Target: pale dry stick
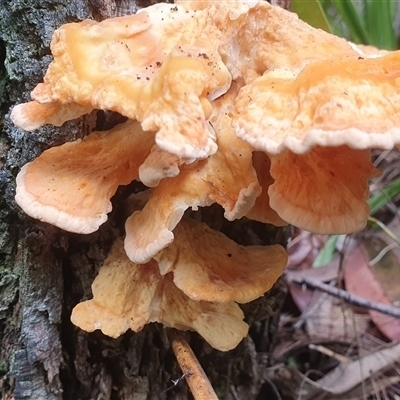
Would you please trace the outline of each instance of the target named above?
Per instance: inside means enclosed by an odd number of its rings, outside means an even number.
[[[218,400],[217,396],[209,381],[209,380],[189,345],[181,332],[172,329],[168,329],[168,337],[172,346],[173,351],[189,386],[195,400]]]
[[[396,243],[391,243],[380,251],[378,255],[370,261],[368,262],[369,266],[373,266],[381,260],[387,253],[395,248],[397,248],[400,246]]]
[[[310,344],[308,346],[311,350],[315,350],[319,352],[328,356],[329,357],[334,359],[343,364],[348,364],[352,361],[351,359],[347,357],[334,352],[328,348],[324,346],[320,345]]]
[[[368,220],[370,222],[374,223],[380,227],[391,239],[399,245],[400,245],[400,241],[396,234],[383,223],[379,220],[378,219],[373,217],[369,217]]]

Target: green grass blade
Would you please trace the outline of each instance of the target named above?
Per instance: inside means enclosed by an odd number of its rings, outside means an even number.
[[[366,25],[366,29],[368,33],[368,41],[367,43],[383,49],[393,50],[397,48],[397,41],[393,23],[395,16],[396,8],[391,0],[365,0],[365,10],[364,10]]]
[[[394,232],[390,229],[383,223],[379,220],[373,217],[369,217],[368,220],[368,222],[376,225],[382,229],[397,245],[400,245],[400,240]]]
[[[337,235],[333,235],[328,239],[323,248],[318,254],[313,263],[313,267],[320,267],[328,264],[333,260],[334,254],[339,236]]]
[[[319,0],[310,0],[306,1],[302,0],[291,0],[291,10],[298,14],[299,18],[306,22],[313,27],[325,30],[327,32],[332,33],[332,29],[324,12]]]
[[[343,20],[350,34],[350,40],[356,43],[368,43],[368,34],[366,30],[365,24],[363,20],[363,17],[354,5],[353,0],[332,0],[332,3],[336,8]]]
[[[400,178],[389,185],[381,191],[373,196],[368,200],[371,210],[371,216],[375,213],[380,209],[391,201],[395,197],[400,194]]]

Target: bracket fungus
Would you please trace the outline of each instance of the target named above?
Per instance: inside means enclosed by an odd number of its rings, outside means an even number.
[[[217,203],[225,209],[225,218],[232,220],[243,217],[254,206],[256,199],[261,193],[261,188],[258,183],[256,173],[252,165],[252,148],[236,137],[231,126],[231,120],[228,114],[236,92],[234,86],[227,94],[214,101],[215,105],[211,120],[218,139],[219,151],[205,160],[200,160],[193,164],[183,166],[181,172],[174,178],[163,179],[158,186],[154,187],[143,210],[136,212],[128,218],[125,227],[126,231],[125,248],[129,257],[133,262],[140,263],[147,262],[160,251],[174,240],[173,230],[189,207],[195,209]]]
[[[118,337],[128,329],[138,332],[149,322],[161,322],[166,326],[186,330],[195,330],[212,346],[222,351],[233,349],[247,335],[248,326],[243,320],[244,314],[234,301],[220,302],[213,302],[192,300],[172,282],[171,274],[161,275],[156,260],[142,265],[132,263],[125,254],[122,241],[117,239],[107,259],[104,263],[92,286],[94,299],[79,303],[73,310],[71,319],[74,324],[89,332],[99,329],[105,334],[114,338]]]
[[[264,246],[240,246],[221,233],[210,228],[205,224],[189,219],[183,219],[174,231],[175,239],[172,244],[158,253],[154,258],[158,262],[160,271],[162,275],[173,273],[173,283],[191,299],[215,302],[225,302],[234,301],[240,303],[247,303],[258,298],[270,289],[282,273],[287,263],[287,256],[284,250],[280,245]]]
[[[203,223],[188,219],[182,220],[177,228],[176,238],[172,245],[160,252],[154,259],[145,264],[134,264],[127,257],[124,251],[122,241],[118,238],[93,284],[93,298],[76,306],[72,314],[72,321],[86,331],[100,329],[106,334],[112,337],[118,337],[129,328],[135,331],[140,331],[146,323],[159,321],[167,326],[195,330],[201,335],[214,347],[222,351],[231,350],[247,334],[248,326],[243,321],[243,313],[235,302],[246,303],[263,295],[265,291],[269,290],[283,271],[287,262],[287,256],[282,246],[240,246],[220,233],[209,228]],[[208,257],[211,250],[212,258]]]
[[[300,70],[277,69],[270,71],[242,88],[236,100],[233,118],[237,135],[255,148],[268,154],[271,161],[271,176],[276,182],[269,187],[270,205],[283,219],[297,226],[318,233],[347,233],[363,229],[370,210],[366,203],[368,195],[368,180],[378,174],[370,161],[370,148],[389,149],[400,141],[400,96],[399,92],[400,64],[400,51],[377,58],[363,59],[347,56],[342,59],[330,59],[313,61]]]
[[[138,11],[135,15],[97,22],[85,21],[63,25],[55,33],[50,47],[54,58],[42,82],[32,91],[32,101],[14,107],[10,117],[21,129],[32,130],[46,124],[60,125],[95,110],[118,112],[129,120],[105,132],[93,132],[83,139],[50,149],[22,168],[17,178],[17,203],[31,216],[72,232],[89,233],[98,229],[111,210],[111,199],[118,187],[137,180],[150,188],[144,207],[127,218],[125,243],[118,239],[93,286],[94,298],[77,306],[71,316],[74,323],[86,330],[101,329],[114,338],[130,328],[137,331],[151,321],[198,331],[214,347],[224,350],[234,347],[248,331],[237,303],[248,302],[267,291],[283,271],[286,258],[282,247],[243,248],[225,238],[222,234],[184,217],[185,210],[217,204],[223,207],[225,219],[232,220],[244,217],[281,226],[288,223],[319,233],[344,233],[362,229],[368,217],[368,180],[379,174],[370,161],[370,148],[388,149],[400,143],[400,53],[376,51],[358,46],[307,25],[291,13],[262,1],[177,0],[175,5],[157,4]],[[207,243],[212,252],[200,247]]]
[[[107,219],[107,215],[111,210],[111,198],[115,193],[119,185],[125,185],[138,178],[138,169],[149,153],[154,141],[151,135],[145,134],[137,121],[127,121],[106,132],[93,132],[83,139],[46,150],[41,156],[23,167],[17,177],[16,201],[28,215],[71,232],[86,234],[96,231]]]

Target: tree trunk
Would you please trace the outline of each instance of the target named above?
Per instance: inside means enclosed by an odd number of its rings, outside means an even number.
[[[97,233],[85,236],[66,233],[52,226],[27,218],[14,202],[15,177],[21,167],[49,147],[82,137],[92,130],[96,124],[95,114],[65,124],[60,128],[46,126],[33,132],[23,132],[11,123],[8,113],[14,104],[29,100],[29,93],[42,78],[51,58],[49,46],[53,31],[63,23],[89,18],[99,20],[113,16],[131,13],[152,2],[136,0],[0,0],[0,97],[1,103],[0,176],[0,394],[2,399],[135,399],[191,399],[188,389],[183,381],[169,390],[172,380],[182,376],[163,328],[157,324],[148,325],[139,333],[128,332],[117,340],[111,339],[98,332],[88,334],[73,326],[70,320],[71,309],[79,302],[91,297],[91,285],[121,223],[115,211]],[[269,294],[245,307],[246,319],[252,324],[249,336],[234,351],[222,353],[210,348],[197,334],[187,334],[190,342],[218,394],[220,399],[262,399],[268,391],[265,368],[268,364],[267,353],[270,345],[272,313],[281,306],[284,296],[284,287],[280,282]],[[270,229],[261,224],[240,221],[226,227],[228,232],[238,232],[235,239],[249,242],[249,237],[261,242],[284,242],[282,230]],[[120,198],[127,193],[122,189],[115,195]]]

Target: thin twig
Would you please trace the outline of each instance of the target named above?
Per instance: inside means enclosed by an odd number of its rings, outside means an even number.
[[[395,307],[387,305],[380,303],[372,302],[365,298],[359,296],[353,295],[346,291],[320,282],[313,279],[307,278],[294,278],[292,282],[301,286],[305,285],[309,287],[320,291],[325,292],[333,296],[344,300],[345,302],[364,308],[380,312],[380,313],[391,316],[396,318],[400,318],[400,308]]]
[[[368,221],[374,223],[380,227],[391,239],[399,245],[400,245],[400,240],[394,232],[386,226],[386,225],[376,218],[370,216],[368,219]]]
[[[195,400],[219,400],[207,377],[192,350],[181,332],[172,329],[168,329],[167,333],[175,355],[188,384]]]
[[[370,261],[368,262],[369,266],[373,266],[380,261],[381,261],[384,256],[390,251],[399,246],[397,243],[392,243],[382,249],[377,256]]]
[[[308,346],[311,350],[315,350],[319,352],[328,356],[329,357],[334,359],[343,364],[348,365],[352,360],[348,357],[339,354],[326,347],[321,345],[309,344]]]

